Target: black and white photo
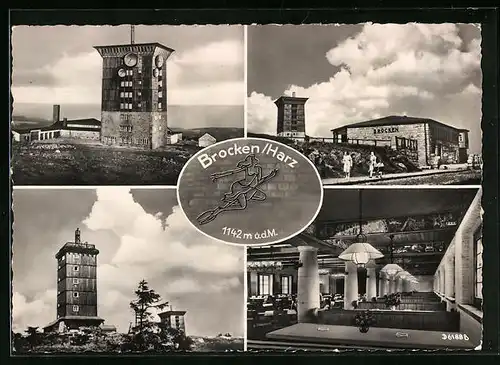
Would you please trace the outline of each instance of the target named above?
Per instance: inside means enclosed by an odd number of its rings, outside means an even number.
[[[301,234],[280,244],[247,248],[247,350],[311,350],[430,349],[471,350],[480,348],[482,340],[483,252],[481,209],[481,191],[477,188],[437,189],[346,189],[326,189],[322,208],[315,222]]]
[[[14,354],[69,353],[97,352],[108,354],[138,352],[163,353],[173,351],[228,351],[243,350],[244,307],[244,248],[226,245],[207,238],[192,228],[177,204],[175,189],[130,189],[126,187],[107,187],[94,189],[16,189],[14,193],[15,219],[13,239],[12,328],[12,350]]]
[[[336,25],[254,25],[248,27],[248,55],[247,112],[249,136],[274,139],[293,146],[306,155],[316,164],[325,184],[442,185],[479,185],[481,180],[481,127],[482,111],[481,30],[478,24],[368,24]],[[345,153],[351,157],[352,163],[348,172],[343,160]]]
[[[14,184],[20,185],[176,185],[179,172],[188,158],[206,145],[230,138],[243,137],[244,73],[243,26],[135,26],[123,25],[119,26],[20,26],[12,28],[12,136],[13,148],[12,159]]]

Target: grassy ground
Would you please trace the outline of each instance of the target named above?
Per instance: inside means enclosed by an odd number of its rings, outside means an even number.
[[[47,143],[14,144],[12,148],[12,158],[13,180],[16,185],[176,185],[179,173],[187,160],[199,150],[198,146],[186,145],[172,145],[160,150],[141,150],[109,147],[94,143],[89,143],[70,141],[58,139]]]

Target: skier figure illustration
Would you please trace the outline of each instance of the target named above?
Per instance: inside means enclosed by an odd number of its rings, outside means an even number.
[[[232,182],[227,193],[226,192],[221,200],[221,204],[215,208],[205,211],[196,218],[200,225],[206,224],[212,221],[221,213],[226,211],[245,210],[249,201],[264,201],[267,197],[264,191],[260,189],[260,186],[275,177],[279,169],[275,168],[269,173],[263,176],[263,172],[258,160],[252,153],[244,158],[245,159],[238,162],[236,168],[234,169],[212,174],[210,179],[214,182],[221,178],[241,173],[244,173],[242,177]]]

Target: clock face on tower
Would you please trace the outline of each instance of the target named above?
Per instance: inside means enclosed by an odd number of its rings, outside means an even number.
[[[124,69],[119,69],[118,72],[119,77],[125,77],[126,75],[126,73]]]
[[[164,63],[164,59],[162,55],[157,55],[155,59],[155,64],[157,68],[161,68],[162,67]]]
[[[138,58],[136,54],[132,53],[129,53],[124,56],[124,62],[126,66],[130,67],[134,67],[137,63]]]

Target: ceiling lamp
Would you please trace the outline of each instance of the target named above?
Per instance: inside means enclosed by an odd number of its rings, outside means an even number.
[[[356,237],[355,242],[342,252],[338,257],[343,260],[347,261],[351,261],[359,267],[365,267],[368,262],[385,256],[381,252],[368,243],[367,236],[362,233],[362,191],[360,188],[359,193],[359,233]]]
[[[381,273],[384,273],[387,277],[392,278],[399,273],[404,271],[405,270],[398,265],[393,263],[393,240],[394,236],[390,234],[389,239],[390,237],[390,264],[386,264],[381,270]]]
[[[390,263],[384,266],[381,270],[381,272],[386,274],[387,276],[391,278],[398,274],[398,273],[403,271],[403,270],[399,265]]]
[[[319,269],[318,272],[319,275],[326,275],[330,274],[330,270],[328,269]]]

